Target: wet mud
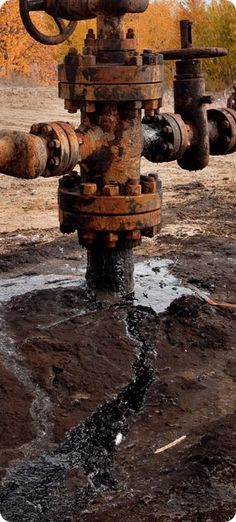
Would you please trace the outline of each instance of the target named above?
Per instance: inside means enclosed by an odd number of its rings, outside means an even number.
[[[64,521],[112,521],[118,517],[122,520],[226,520],[233,513],[235,505],[235,420],[234,403],[236,392],[233,371],[236,363],[234,353],[235,325],[232,321],[232,312],[212,309],[190,290],[182,288],[183,296],[171,301],[160,314],[152,308],[138,303],[138,296],[113,304],[94,302],[81,280],[76,287],[62,288],[60,277],[53,288],[47,288],[48,276],[43,287],[8,300],[1,311],[3,336],[1,352],[3,363],[11,366],[13,376],[21,380],[20,392],[12,387],[8,391],[9,400],[6,416],[6,440],[0,456],[2,480],[0,495],[1,513],[8,522],[38,522],[44,518],[53,522],[59,517]],[[137,262],[136,273],[137,286],[144,285],[142,275],[152,268],[142,293],[151,292],[150,305],[152,301],[153,284],[160,288],[164,296],[169,276],[174,290],[181,282],[168,273],[168,262],[161,261],[166,271],[160,271],[160,262],[147,260]],[[187,436],[181,446],[155,456],[155,450],[183,435]],[[21,278],[12,278],[12,284],[21,287]],[[21,433],[20,437],[11,422],[12,418]]]

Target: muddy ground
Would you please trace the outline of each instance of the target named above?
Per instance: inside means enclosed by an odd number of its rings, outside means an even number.
[[[203,172],[190,174],[179,169],[177,164],[154,166],[144,161],[142,170],[158,172],[164,186],[163,229],[155,240],[146,239],[136,251],[136,297],[119,303],[95,301],[87,293],[83,280],[87,254],[78,246],[76,236],[62,237],[58,231],[56,195],[57,180],[19,181],[0,175],[1,198],[0,209],[0,327],[0,402],[1,414],[0,437],[0,513],[9,522],[69,521],[98,522],[125,521],[129,522],[176,521],[227,522],[236,512],[236,459],[235,312],[231,309],[212,307],[203,300],[202,295],[232,303],[236,303],[235,268],[235,188],[236,154],[213,159]],[[32,122],[54,119],[72,120],[63,112],[63,103],[56,99],[56,89],[9,87],[0,87],[2,106],[0,127],[28,130]],[[154,451],[185,435],[180,444],[159,454]]]

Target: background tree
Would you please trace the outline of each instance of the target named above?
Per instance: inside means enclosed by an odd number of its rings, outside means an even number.
[[[126,28],[133,27],[138,38],[138,47],[140,51],[145,48],[160,51],[180,46],[179,23],[180,18],[188,18],[194,22],[193,37],[196,46],[217,46],[226,47],[230,54],[225,58],[204,61],[204,67],[206,74],[208,90],[222,89],[232,84],[236,76],[236,8],[227,0],[180,0],[158,0],[150,5],[147,11],[141,15],[126,15]],[[36,82],[47,83],[56,82],[56,71],[57,63],[62,61],[65,54],[70,47],[76,47],[81,54],[85,36],[90,26],[96,31],[96,21],[92,20],[79,22],[75,31],[68,41],[58,46],[43,46],[32,39],[26,32],[22,24],[19,13],[18,0],[8,0],[0,10],[0,75],[10,77],[15,74],[33,78]],[[51,18],[42,13],[33,13],[32,17],[39,28],[48,34],[52,34],[53,27]],[[166,82],[170,82],[173,76],[173,63],[167,63],[165,67]]]

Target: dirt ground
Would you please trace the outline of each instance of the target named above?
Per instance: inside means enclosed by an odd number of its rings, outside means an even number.
[[[0,205],[0,408],[1,414],[0,437],[0,513],[9,522],[79,522],[124,522],[228,522],[236,512],[236,421],[235,348],[236,326],[234,310],[210,306],[200,296],[206,294],[213,299],[236,303],[235,247],[236,159],[236,154],[212,159],[204,172],[190,173],[180,170],[176,163],[155,166],[143,160],[143,172],[158,172],[163,185],[163,228],[155,240],[145,239],[136,252],[136,263],[143,267],[135,281],[143,290],[142,301],[129,299],[120,303],[96,302],[90,298],[83,283],[87,254],[79,247],[75,236],[62,237],[58,230],[57,209],[57,180],[20,181],[0,175],[1,200]],[[36,121],[69,120],[53,88],[0,87],[2,105],[0,128],[28,129]],[[153,292],[157,303],[165,300],[170,277],[173,291],[183,287],[187,290],[158,313],[153,303]],[[158,454],[154,451],[183,436],[187,436],[178,445]],[[151,275],[148,280],[145,270],[149,266]],[[168,98],[166,108],[172,110]],[[169,272],[163,277],[163,267]],[[222,96],[217,102],[224,105]]]

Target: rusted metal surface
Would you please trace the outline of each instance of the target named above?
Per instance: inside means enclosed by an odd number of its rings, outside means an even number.
[[[74,63],[73,65],[66,63],[59,65],[58,70],[58,77],[60,82],[65,83],[72,83],[86,85],[92,85],[90,84],[101,85],[105,84],[110,85],[116,85],[121,83],[129,85],[132,84],[136,84],[157,83],[162,82],[164,77],[163,70],[163,66],[157,67],[155,65],[163,65],[158,63],[154,65],[144,65],[140,67],[129,65],[122,65],[118,64],[113,68],[109,65],[104,64],[102,67],[97,65],[89,67],[83,67],[82,64],[82,57],[76,53],[73,53],[73,62],[81,62],[81,64]],[[155,57],[157,61],[160,60],[158,53]]]
[[[95,114],[86,112],[86,110],[81,112],[82,128],[86,127],[91,128],[95,123],[101,128],[104,134],[103,147],[81,163],[81,172],[83,181],[88,182],[95,182],[100,186],[115,184],[124,185],[129,180],[135,179],[138,184],[140,176],[140,165],[142,148],[141,117],[141,110],[131,106],[108,102],[98,106]]]
[[[143,155],[150,161],[154,163],[176,160],[182,158],[187,149],[192,145],[197,138],[194,127],[190,124],[186,124],[179,114],[168,114],[162,113],[151,119],[147,118],[143,118],[143,126],[144,144]]]
[[[192,27],[193,23],[188,20],[180,20],[180,31],[181,49],[177,49],[165,51],[162,52],[164,60],[186,60],[201,59],[221,57],[227,55],[227,49],[223,48],[209,47],[211,48],[194,48],[192,40]]]
[[[189,122],[193,125],[196,130],[197,138],[186,151],[178,161],[179,165],[183,168],[192,171],[205,168],[209,161],[209,140],[207,116],[207,104],[210,100],[206,97],[205,88],[205,83],[202,71],[201,61],[193,59],[197,57],[202,58],[202,49],[198,50],[199,54],[195,55],[192,46],[192,24],[185,20],[180,23],[181,39],[181,44],[185,46],[173,58],[177,59],[176,66],[176,72],[174,82],[174,106],[176,114],[180,114],[184,121]],[[207,49],[206,52],[208,58],[215,54]],[[189,53],[187,57],[186,53]]]
[[[47,45],[55,45],[64,42],[74,31],[78,22],[71,21],[66,25],[61,17],[60,17],[55,14],[53,16],[54,21],[59,33],[55,35],[46,35],[39,31],[30,17],[30,12],[35,11],[42,10],[46,9],[46,3],[42,0],[19,0],[20,4],[20,13],[24,26],[29,34],[36,40],[41,43]]]
[[[72,170],[78,162],[80,158],[79,147],[79,141],[75,131],[71,125],[63,122],[52,122],[48,123],[44,123],[34,124],[31,128],[31,133],[44,139],[48,152],[47,153],[48,157],[47,164],[44,173],[42,175],[46,177],[59,176]]]
[[[227,55],[227,49],[221,48],[209,47],[211,48],[191,48],[172,50],[162,52],[164,60],[187,60],[200,59],[213,58],[222,57]]]
[[[100,24],[104,29],[105,35],[113,28],[117,25],[122,25],[117,23],[118,18],[123,18],[124,13],[139,13],[146,10],[150,0],[120,0],[116,2],[112,2],[109,0],[80,0],[78,3],[73,0],[60,0],[60,3],[53,0],[20,0],[20,12],[22,21],[27,31],[34,39],[43,44],[48,45],[55,45],[63,42],[70,37],[74,31],[79,20],[84,20],[93,18],[97,16],[101,20]],[[58,30],[58,34],[54,35],[46,35],[39,31],[30,17],[30,12],[34,11],[44,11],[52,17]],[[69,24],[65,24],[64,20],[69,20]]]
[[[77,229],[82,232],[84,231],[99,232],[123,232],[133,230],[141,230],[160,224],[160,210],[156,210],[151,212],[146,212],[142,214],[114,215],[109,216],[105,215],[86,214],[80,213],[74,213],[65,211],[61,211],[60,216],[60,221],[62,225],[62,228],[73,222],[73,230]]]
[[[43,174],[45,171],[48,159],[47,149],[45,141],[43,138],[34,136],[30,134],[16,131],[0,130],[0,172],[7,175],[20,178],[31,179],[35,178]]]
[[[122,83],[113,85],[108,84],[98,85],[94,85],[70,84],[61,82],[59,85],[59,98],[75,100],[76,102],[83,101],[114,101],[118,102],[150,100],[155,99],[160,99],[162,96],[162,85],[159,83],[143,84],[127,85]]]
[[[133,271],[132,248],[139,244],[142,236],[154,237],[161,227],[161,208],[162,196],[161,185],[156,174],[141,176],[141,154],[154,163],[177,160],[180,166],[191,171],[204,168],[208,163],[210,154],[227,154],[236,150],[236,112],[231,109],[207,109],[213,98],[205,94],[205,86],[200,59],[224,56],[227,50],[219,48],[199,49],[192,46],[192,22],[183,19],[180,24],[181,49],[159,53],[145,48],[141,54],[137,49],[137,37],[132,27],[127,29],[124,20],[125,13],[141,13],[148,7],[148,0],[81,0],[77,3],[73,0],[20,0],[23,19],[29,33],[37,40],[47,44],[63,41],[74,28],[75,21],[97,17],[97,31],[88,30],[81,55],[76,48],[70,49],[58,71],[59,81],[59,96],[65,100],[65,108],[71,113],[81,112],[81,125],[75,130],[70,124],[61,122],[40,123],[32,126],[31,134],[15,133],[0,135],[0,170],[20,177],[53,176],[65,176],[60,180],[58,195],[60,227],[63,233],[77,232],[80,244],[88,249],[88,264],[87,277],[92,288],[102,288],[120,292],[122,287],[129,291],[133,288]],[[161,114],[164,72],[163,58],[177,60],[174,83],[175,114]],[[43,36],[32,24],[29,17],[30,11],[43,9],[53,17],[59,30],[59,36]],[[80,164],[80,175],[72,169]],[[229,103],[234,105],[235,97],[230,97]],[[64,25],[63,19],[70,21],[68,26]],[[145,115],[142,122],[142,109]]]
[[[161,198],[159,193],[146,193],[135,196],[129,196],[115,195],[112,189],[120,188],[112,185],[104,188],[108,187],[111,194],[110,196],[99,196],[93,193],[84,195],[84,194],[81,195],[80,190],[73,192],[70,190],[66,190],[62,188],[59,188],[59,204],[61,209],[77,213],[81,213],[103,215],[120,215],[136,214],[148,212],[161,208]],[[82,190],[87,187],[94,190],[98,186],[89,184],[85,184],[81,189]]]
[[[227,101],[227,107],[231,109],[236,110],[236,80],[233,86],[233,91],[229,97]]]
[[[236,113],[234,110],[227,108],[219,108],[217,109],[212,109],[208,110],[209,129],[210,135],[210,153],[213,155],[219,155],[232,153],[236,151]]]

